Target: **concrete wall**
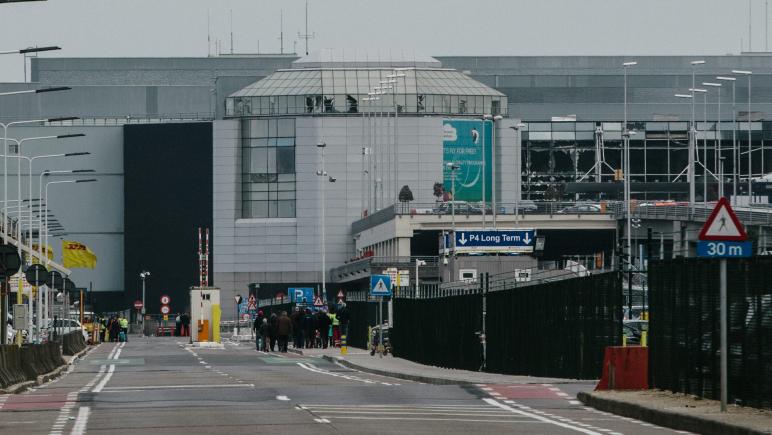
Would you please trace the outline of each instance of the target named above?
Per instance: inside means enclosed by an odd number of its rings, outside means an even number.
[[[61,239],[80,241],[90,247],[98,257],[97,269],[73,269],[72,279],[78,286],[87,287],[92,281],[94,291],[123,291],[123,285],[123,134],[122,127],[12,127],[9,131],[9,137],[21,138],[78,133],[85,133],[85,137],[58,140],[30,141],[23,145],[22,154],[32,156],[87,151],[92,155],[64,158],[48,158],[35,160],[32,174],[38,174],[44,169],[59,170],[92,169],[96,172],[75,177],[71,174],[53,174],[44,178],[44,182],[83,178],[95,178],[98,182],[77,184],[57,184],[49,186],[49,210],[64,227],[67,234],[61,237],[50,237],[49,242],[54,250],[56,259],[61,260]],[[17,198],[16,159],[9,159],[9,196],[11,200]],[[24,162],[21,176],[22,198],[27,198],[29,182],[26,162]],[[38,198],[38,176],[33,175],[33,198]]]

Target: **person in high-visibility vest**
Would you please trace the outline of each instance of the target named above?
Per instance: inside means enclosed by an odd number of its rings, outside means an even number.
[[[128,326],[129,324],[128,319],[121,315],[119,319],[119,323],[121,332],[124,334],[124,340],[128,342]]]
[[[332,346],[334,347],[340,345],[340,321],[338,318],[336,313],[330,313],[329,316],[331,320],[332,328]]]

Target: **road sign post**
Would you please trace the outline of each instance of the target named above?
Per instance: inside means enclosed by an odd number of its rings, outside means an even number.
[[[378,351],[381,356],[383,355],[383,297],[392,295],[391,275],[371,275],[371,279],[370,294],[373,296],[379,297],[379,340]]]
[[[747,242],[747,233],[726,198],[722,197],[718,202],[700,232],[697,251],[699,257],[720,258],[720,390],[721,412],[726,412],[728,396],[728,361],[727,354],[728,350],[727,297],[727,258],[743,258],[752,256],[752,243]]]

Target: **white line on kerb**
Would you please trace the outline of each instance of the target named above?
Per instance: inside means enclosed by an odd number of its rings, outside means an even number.
[[[88,420],[90,412],[90,407],[80,407],[75,423],[71,432],[71,435],[81,435],[85,433]]]
[[[284,395],[283,395],[276,396],[276,399],[282,401],[287,401],[291,400],[286,396]]]
[[[572,425],[558,421],[552,420],[537,414],[532,413],[516,409],[492,399],[488,398],[483,398],[482,400],[489,404],[511,412],[530,417],[537,420],[547,423],[573,430],[590,435],[601,435],[600,433],[585,429],[581,427]]]

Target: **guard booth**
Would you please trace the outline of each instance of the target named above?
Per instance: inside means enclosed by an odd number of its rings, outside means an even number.
[[[220,289],[213,287],[190,287],[191,324],[190,325],[191,331],[190,335],[192,343],[220,343],[220,320],[221,316],[220,295]]]

